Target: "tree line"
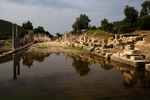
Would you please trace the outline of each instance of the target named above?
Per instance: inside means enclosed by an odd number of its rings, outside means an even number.
[[[150,30],[150,1],[145,1],[142,5],[141,4],[142,8],[140,12],[140,13],[133,7],[127,5],[124,10],[125,18],[122,20],[121,21],[109,22],[108,19],[104,18],[105,19],[101,20],[101,24],[99,28],[98,29],[106,31],[113,33],[128,33],[132,32],[136,30]],[[89,30],[87,29],[95,30],[98,28],[95,26],[90,26],[89,23],[91,21],[87,15],[85,14],[81,14],[76,20],[74,24],[72,26],[73,30],[78,33],[80,33],[84,30]]]
[[[45,34],[51,38],[54,36],[52,35],[47,31],[45,31],[44,27],[40,26],[36,27],[38,28],[33,28],[33,26],[31,22],[30,21],[26,21],[28,22],[24,22],[22,25],[22,28],[20,33],[20,37],[24,37],[27,33],[28,35],[28,30],[33,30],[34,34]]]

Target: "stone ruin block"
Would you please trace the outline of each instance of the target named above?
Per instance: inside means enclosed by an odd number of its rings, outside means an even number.
[[[120,35],[115,35],[115,40],[120,39]]]
[[[135,56],[130,56],[130,59],[133,60],[143,60],[145,58],[143,56],[139,55]]]
[[[113,44],[114,42],[114,37],[109,37],[108,42],[108,44]]]
[[[103,44],[102,47],[102,49],[108,48],[106,44]]]
[[[100,43],[95,43],[94,42],[93,47],[101,47],[103,45]]]
[[[108,39],[103,39],[103,43],[102,41],[103,44],[108,44]]]
[[[12,48],[15,49],[19,48],[21,44],[20,43],[20,38],[18,32],[18,25],[14,23],[12,23]]]
[[[84,48],[91,52],[94,51],[95,48],[93,47],[86,47]]]
[[[124,54],[133,55],[139,55],[139,51],[137,50],[124,50],[124,52],[123,50]]]
[[[109,44],[108,43],[107,48],[113,48],[115,46],[113,44]]]
[[[117,39],[119,40],[114,40],[114,44],[119,45],[123,44],[123,40],[121,39]]]
[[[126,54],[123,56],[127,59],[130,59],[131,58],[130,55]]]
[[[126,45],[125,48],[125,50],[134,50],[135,49],[135,45]]]
[[[120,35],[120,38],[124,38],[124,35]]]
[[[145,66],[145,70],[150,71],[150,64],[146,64]]]
[[[112,53],[106,53],[106,58],[110,58],[112,55]]]

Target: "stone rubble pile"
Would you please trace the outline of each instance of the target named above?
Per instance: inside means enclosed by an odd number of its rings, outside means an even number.
[[[140,55],[140,51],[135,49],[135,43],[137,43],[139,41],[144,41],[144,35],[114,35],[107,38],[101,39],[100,35],[99,37],[98,37],[87,35],[87,34],[76,36],[76,38],[74,38],[70,39],[67,33],[64,34],[63,43],[66,45],[74,47],[80,47],[89,51],[93,54],[106,58],[114,60],[113,59],[112,55],[113,56],[119,57],[116,59],[120,59],[127,60],[132,63],[132,62],[136,63],[135,62],[139,64],[140,62],[145,63],[147,63],[145,59],[145,55]],[[122,48],[121,49],[120,52],[111,52],[111,49],[118,47],[118,46]]]

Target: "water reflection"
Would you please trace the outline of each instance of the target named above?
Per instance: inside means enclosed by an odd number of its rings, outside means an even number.
[[[16,77],[20,75],[20,66],[21,56],[15,55],[14,53],[13,58],[13,80],[16,80],[18,78]]]
[[[81,54],[64,53],[63,56],[64,54],[66,58],[66,62],[69,57],[72,61],[72,65],[76,71],[76,73],[82,77],[85,76],[87,76],[92,69],[91,68],[92,64],[99,64],[101,69],[102,68],[105,71],[114,70],[114,69],[122,72],[122,83],[125,89],[128,89],[133,88],[138,84],[140,84],[141,88],[145,89],[145,90],[150,88],[150,72],[144,70],[140,68],[141,69],[138,69],[134,67],[118,63],[105,60],[101,58],[89,55]],[[5,63],[11,61],[13,61],[13,80],[16,80],[19,75],[21,74],[20,72],[21,68],[21,64],[25,65],[23,66],[28,66],[28,68],[31,68],[33,65],[35,61],[42,63],[45,59],[45,58],[50,57],[51,53],[47,52],[38,52],[32,51],[34,52],[21,52],[16,54],[10,55],[6,57],[2,58],[0,58],[0,64]],[[57,53],[57,56],[61,55],[59,54],[61,53]]]
[[[141,87],[141,88],[145,89],[149,89],[150,87],[150,73],[149,71],[145,71],[145,69],[143,68],[136,68],[131,66],[125,65],[118,63],[114,63],[113,61],[112,65],[114,66],[114,68],[120,71],[122,71],[123,82],[123,86],[127,89],[132,88],[138,84],[139,83]]]

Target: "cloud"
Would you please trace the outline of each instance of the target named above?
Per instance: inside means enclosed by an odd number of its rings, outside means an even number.
[[[0,18],[3,19],[13,22],[15,22],[20,25],[24,22],[28,21],[29,20],[34,23],[33,24],[35,28],[36,27],[40,25],[45,27],[46,30],[53,34],[57,32],[61,32],[62,33],[66,31],[70,31],[72,27],[72,25],[75,21],[75,20],[81,13],[87,14],[92,21],[90,24],[98,26],[100,26],[100,22],[103,18],[107,18],[110,21],[115,21],[120,20],[124,18],[124,14],[123,11],[125,6],[128,5],[133,6],[137,9],[140,10],[140,4],[146,0],[0,0],[0,9],[1,15],[0,13]]]

